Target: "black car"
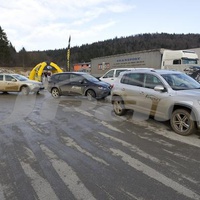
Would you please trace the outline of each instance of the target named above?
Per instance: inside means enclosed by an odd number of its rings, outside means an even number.
[[[48,85],[48,90],[52,95],[54,98],[58,98],[59,96],[66,95],[80,95],[87,96],[89,100],[96,99],[102,99],[106,97],[110,94],[111,90],[111,85],[102,81],[99,80],[91,75],[87,73],[81,72],[65,72],[61,73],[53,74],[49,80]]]

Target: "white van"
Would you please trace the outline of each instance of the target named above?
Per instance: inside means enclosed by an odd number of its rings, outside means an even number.
[[[152,68],[114,68],[108,71],[103,75],[99,78],[100,80],[108,83],[112,85],[113,85],[114,82],[121,72],[127,71],[141,69],[139,70],[144,69],[154,69]]]

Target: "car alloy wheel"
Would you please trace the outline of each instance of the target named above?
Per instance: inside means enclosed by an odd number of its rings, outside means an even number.
[[[96,95],[94,91],[92,90],[88,90],[86,94],[87,97],[89,101],[91,101],[95,99],[96,97]]]
[[[21,89],[21,93],[24,95],[28,95],[29,93],[29,88],[27,86],[23,86]]]
[[[51,93],[54,98],[58,98],[60,95],[60,93],[58,89],[57,88],[53,88],[51,92]]]
[[[172,114],[172,118],[171,116],[170,123],[172,128],[176,133],[184,136],[189,135],[195,132],[196,131],[194,119],[193,118],[190,110],[186,109],[176,109]]]
[[[124,103],[121,97],[114,97],[113,104],[113,109],[115,113],[115,114],[120,116],[125,114],[126,113],[126,109],[124,107]]]

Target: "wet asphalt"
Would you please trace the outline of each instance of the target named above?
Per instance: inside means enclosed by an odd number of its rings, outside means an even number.
[[[195,134],[187,137],[177,135],[170,128],[168,122],[157,122],[142,115],[131,112],[122,117],[116,116],[113,112],[109,98],[97,101],[89,101],[84,97],[62,97],[54,100],[46,90],[37,95],[33,94],[26,96],[15,93],[4,94],[0,92],[0,200],[57,200],[73,200],[77,199],[90,200],[94,199],[103,200],[162,200],[166,199],[173,200],[200,199],[200,144],[199,135]]]

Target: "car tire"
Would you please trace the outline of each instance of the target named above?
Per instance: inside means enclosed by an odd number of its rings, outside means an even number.
[[[57,98],[61,97],[60,96],[60,92],[58,88],[53,88],[51,91],[51,93],[52,97]]]
[[[126,110],[124,106],[124,102],[122,98],[118,96],[117,96],[113,98],[113,109],[115,114],[119,116],[121,116],[125,114],[127,110]]]
[[[30,92],[28,87],[27,86],[23,86],[21,89],[21,93],[24,95],[28,95],[29,93]]]
[[[194,121],[194,117],[192,115],[190,110],[186,109],[178,109],[173,112],[171,117],[170,122],[172,128],[177,134],[185,136],[190,135],[196,132],[195,122]]]
[[[91,101],[95,99],[96,97],[96,95],[94,91],[90,89],[90,91],[89,89],[86,93],[86,95],[89,101]]]

